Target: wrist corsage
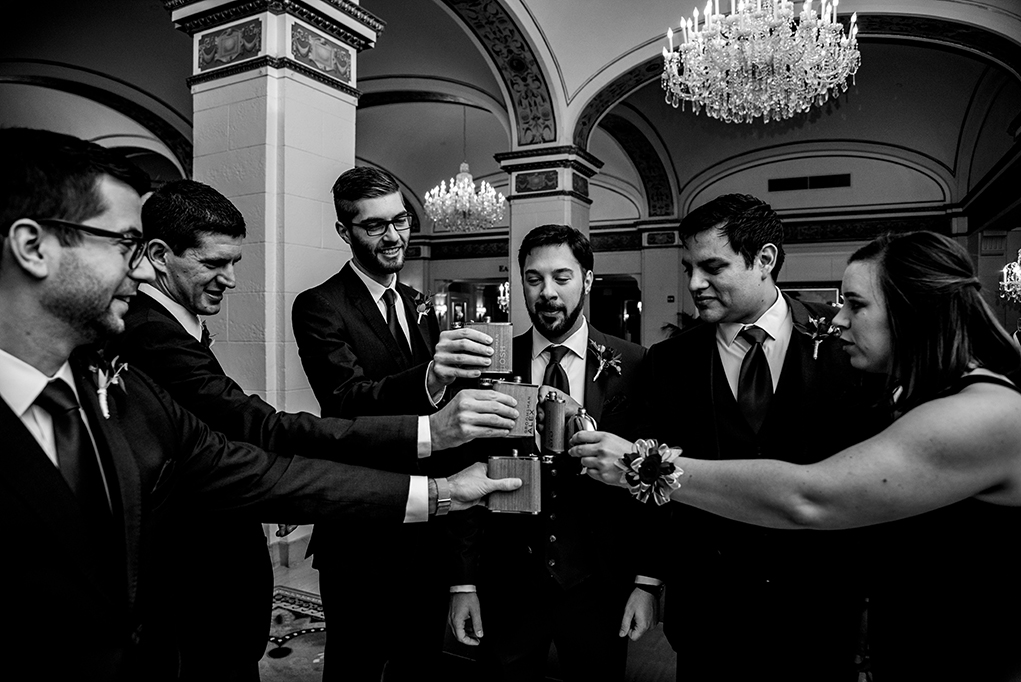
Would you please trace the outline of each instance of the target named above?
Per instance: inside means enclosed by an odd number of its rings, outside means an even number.
[[[127,363],[119,362],[119,356],[115,356],[112,361],[108,361],[100,354],[98,363],[91,367],[92,371],[96,372],[98,401],[105,420],[110,418],[108,395],[109,387],[113,385],[119,385],[122,391],[127,391],[120,377],[121,372],[128,369]]]
[[[424,294],[418,293],[414,299],[415,309],[418,315],[416,324],[421,324],[423,316],[433,311],[435,304],[435,294]]]
[[[809,316],[809,323],[802,331],[808,334],[813,343],[813,360],[817,359],[820,344],[826,339],[832,337],[838,337],[841,332],[840,328],[821,316],[817,318]]]
[[[597,381],[604,371],[611,371],[621,376],[621,361],[622,357],[620,353],[614,349],[598,343],[590,339],[589,344],[590,351],[594,353],[599,363],[593,381]]]
[[[675,460],[682,452],[680,448],[671,448],[665,445],[659,445],[656,440],[639,439],[634,445],[634,450],[616,461],[615,465],[622,470],[621,481],[640,502],[647,502],[650,497],[659,505],[664,505],[669,501],[671,492],[681,486],[679,478],[683,475],[683,470],[676,466]]]

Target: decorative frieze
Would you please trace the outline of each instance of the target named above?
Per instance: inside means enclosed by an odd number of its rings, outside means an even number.
[[[198,55],[197,62],[198,70],[202,72],[259,56],[262,50],[263,32],[263,25],[261,20],[257,18],[250,21],[207,33],[201,36],[198,41]]]

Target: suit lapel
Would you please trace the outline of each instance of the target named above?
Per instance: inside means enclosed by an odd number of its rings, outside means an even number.
[[[415,290],[399,283],[397,288],[404,307],[409,329],[413,364],[419,364],[429,361],[432,357],[436,342],[430,339],[428,323],[428,317],[433,315],[432,310],[428,311],[420,318],[415,308],[414,298]]]
[[[373,301],[365,285],[353,270],[353,266],[348,262],[341,271],[345,278],[347,297],[353,308],[357,310],[362,317],[367,328],[371,329],[385,349],[387,355],[400,370],[407,369],[410,365],[387,326],[386,321],[380,313],[375,301]]]
[[[142,518],[141,487],[137,463],[118,423],[127,396],[122,384],[110,388],[108,392],[109,420],[102,415],[97,389],[92,372],[76,371],[76,381],[80,400],[85,412],[98,450],[110,491],[114,517],[121,520],[120,530],[126,556],[127,578],[127,595],[130,603],[134,605],[137,589],[139,546]]]
[[[604,371],[596,381],[595,376],[599,366],[599,361],[590,346],[585,348],[585,409],[598,423],[602,416],[602,408],[610,383],[615,381],[621,377],[612,371]],[[612,348],[605,336],[589,324],[588,329],[589,342],[598,344]]]

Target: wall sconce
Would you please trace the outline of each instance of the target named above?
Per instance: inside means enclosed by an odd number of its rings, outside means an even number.
[[[499,285],[497,300],[499,310],[505,314],[509,311],[510,288],[509,281],[506,281]]]

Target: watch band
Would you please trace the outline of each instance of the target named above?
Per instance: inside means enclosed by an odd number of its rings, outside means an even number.
[[[451,503],[450,487],[447,478],[435,478],[437,493],[435,516],[441,516],[445,515],[450,511]]]

